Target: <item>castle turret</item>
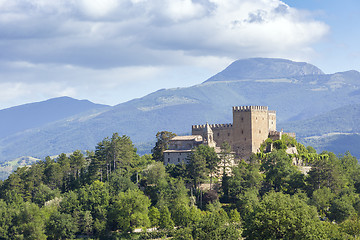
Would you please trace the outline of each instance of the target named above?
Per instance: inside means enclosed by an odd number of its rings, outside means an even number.
[[[213,132],[209,124],[207,123],[206,123],[203,134],[204,143],[211,147],[215,147],[216,145],[215,141],[214,140]]]

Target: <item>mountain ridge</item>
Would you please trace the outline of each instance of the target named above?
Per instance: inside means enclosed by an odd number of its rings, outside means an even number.
[[[324,75],[323,71],[313,65],[303,62],[297,62],[285,59],[275,58],[252,58],[248,59],[241,59],[236,61],[232,63],[226,68],[222,71],[205,81],[206,82],[217,81],[221,81],[225,78],[231,77],[230,81],[231,80],[242,79],[260,79],[264,78],[268,79],[279,78],[284,78],[297,77],[307,75]]]
[[[25,155],[41,158],[47,155],[56,155],[62,152],[69,152],[79,149],[92,151],[99,141],[115,132],[129,136],[137,146],[147,146],[140,153],[149,153],[151,148],[149,142],[154,142],[156,132],[164,130],[170,131],[180,134],[191,134],[191,125],[208,123],[232,123],[232,106],[247,105],[264,105],[277,112],[278,123],[305,120],[344,106],[360,103],[360,73],[353,71],[331,74],[323,74],[321,69],[311,67],[310,75],[294,76],[294,70],[286,71],[293,75],[287,77],[273,78],[241,79],[233,80],[238,77],[230,76],[219,81],[208,81],[189,87],[183,88],[161,89],[145,96],[94,112],[75,115],[8,136],[0,138],[0,161],[10,160]],[[302,63],[299,65],[309,67],[308,65]],[[290,60],[284,60],[287,64]]]

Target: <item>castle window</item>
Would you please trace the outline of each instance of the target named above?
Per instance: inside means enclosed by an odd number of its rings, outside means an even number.
[[[170,158],[168,158],[168,162],[170,162]]]
[[[178,162],[180,162],[180,158],[178,158]]]
[[[243,117],[241,117],[241,121],[243,121]]]
[[[243,140],[246,141],[246,138]]]
[[[244,133],[242,129],[241,133],[244,134]]]
[[[261,130],[259,130],[259,133],[261,133]]]
[[[218,136],[221,134],[217,133],[217,137]]]
[[[181,155],[181,153],[178,154]]]
[[[230,136],[230,133],[228,133],[228,136]]]

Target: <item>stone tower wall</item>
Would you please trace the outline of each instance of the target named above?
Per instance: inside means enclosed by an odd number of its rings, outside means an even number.
[[[259,152],[260,145],[268,138],[269,132],[269,119],[267,107],[259,107],[259,108],[254,110],[253,108],[251,111],[251,115],[252,125],[251,123],[252,129],[251,127],[252,133],[252,152],[257,153],[255,152]]]
[[[276,111],[268,111],[269,125],[269,131],[276,131]]]
[[[241,157],[243,157],[251,154],[252,150],[252,120],[251,107],[243,106],[245,107],[233,107],[233,138],[232,149],[235,153]]]

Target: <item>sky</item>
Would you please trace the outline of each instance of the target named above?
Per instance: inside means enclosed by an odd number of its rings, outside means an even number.
[[[296,61],[304,61],[315,65],[327,73],[351,70],[360,71],[360,33],[358,25],[360,21],[360,2],[356,0],[209,0],[6,0],[0,0],[0,109],[61,96],[68,96],[78,99],[86,99],[98,103],[114,105],[143,96],[159,89],[191,86],[202,82],[222,70],[232,62],[238,59],[257,57],[285,58]]]

